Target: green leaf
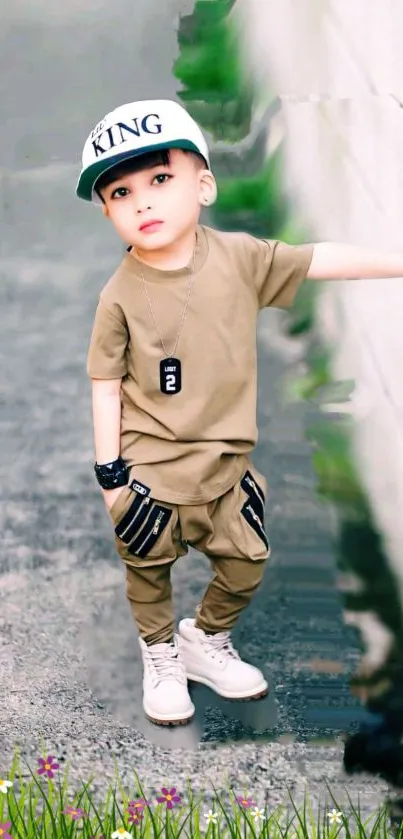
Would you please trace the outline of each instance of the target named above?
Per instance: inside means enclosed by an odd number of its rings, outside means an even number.
[[[303,335],[313,330],[315,325],[316,305],[318,294],[318,286],[316,282],[307,280],[300,286],[296,299],[292,308],[287,313],[287,333],[291,336]],[[285,241],[291,241],[287,236]]]
[[[244,74],[240,57],[239,34],[235,27],[222,20],[212,20],[201,24],[196,13],[192,27],[192,31],[187,33],[186,38],[182,40],[180,53],[174,64],[174,74],[195,97],[199,98],[201,91],[208,91],[215,94],[217,99],[228,98],[236,98],[240,95],[245,84]],[[209,7],[215,5],[210,0]]]
[[[196,101],[193,92],[182,91],[179,95],[186,104],[187,110],[196,121],[212,134],[214,140],[235,143],[243,139],[250,131],[252,115],[252,103],[245,97],[234,99],[223,99],[216,101],[214,95],[205,91],[200,95],[200,99]]]
[[[352,380],[344,380],[342,381],[332,381],[320,388],[316,395],[317,398],[321,404],[337,404],[349,402],[351,401],[351,396],[355,389],[355,382]]]

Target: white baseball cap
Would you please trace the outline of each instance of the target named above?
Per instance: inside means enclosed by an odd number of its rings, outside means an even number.
[[[91,132],[84,146],[82,158],[82,168],[75,191],[79,198],[100,204],[101,200],[93,188],[100,175],[122,161],[150,152],[170,148],[177,148],[196,152],[204,158],[207,168],[211,168],[207,143],[198,125],[184,108],[177,102],[170,100],[143,100],[122,105],[106,115]]]

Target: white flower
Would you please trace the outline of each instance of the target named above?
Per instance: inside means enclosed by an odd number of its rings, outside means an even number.
[[[10,788],[14,785],[11,781],[0,779],[0,792],[6,794],[8,790],[8,788]]]
[[[208,825],[213,824],[217,824],[218,815],[215,813],[210,809],[207,813],[204,814],[207,824]]]
[[[255,821],[256,823],[259,819],[264,820],[265,816],[264,811],[256,806],[251,810],[251,814]]]
[[[330,812],[326,814],[331,824],[338,823],[340,824],[342,821],[342,813],[334,809]]]
[[[132,834],[127,831],[126,831],[124,827],[121,827],[112,834],[111,839],[133,839]]]

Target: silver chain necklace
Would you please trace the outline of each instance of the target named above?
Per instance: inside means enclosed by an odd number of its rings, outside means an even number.
[[[187,297],[184,306],[178,331],[175,341],[172,353],[168,352],[161,334],[158,327],[142,269],[140,268],[140,273],[144,290],[152,319],[164,353],[164,357],[160,363],[160,388],[161,392],[167,395],[173,395],[179,393],[182,388],[182,368],[181,361],[175,355],[183,328],[185,324],[191,295],[194,286],[195,278],[195,268],[196,246],[193,253],[193,266],[192,273],[189,279]]]

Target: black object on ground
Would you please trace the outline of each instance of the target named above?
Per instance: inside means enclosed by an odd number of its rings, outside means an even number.
[[[355,733],[348,738],[345,744],[343,762],[345,770],[349,774],[360,772],[367,772],[373,775],[377,775],[390,784],[396,787],[403,787],[403,754],[402,731],[396,727],[392,727],[384,717],[380,716],[373,724],[365,724]]]

